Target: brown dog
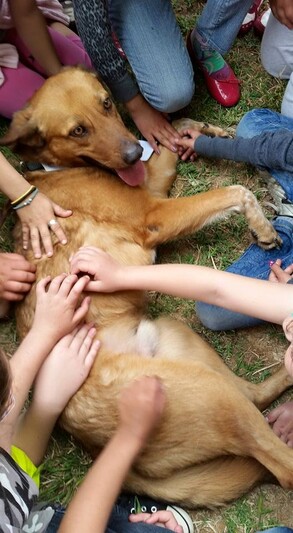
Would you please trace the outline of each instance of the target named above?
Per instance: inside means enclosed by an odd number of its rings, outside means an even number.
[[[68,405],[62,418],[63,426],[74,435],[94,454],[109,440],[117,425],[117,397],[124,386],[140,375],[156,375],[161,377],[167,391],[167,406],[160,426],[137,461],[126,482],[127,489],[159,498],[180,502],[189,506],[220,505],[240,495],[262,479],[269,470],[285,488],[293,488],[293,452],[274,435],[258,409],[263,409],[292,383],[283,368],[260,385],[250,384],[232,373],[209,345],[182,323],[168,318],[151,321],[144,318],[144,295],[134,291],[108,295],[98,294],[93,296],[88,319],[98,323],[102,348],[88,379]],[[262,213],[252,193],[239,185],[211,191],[187,198],[167,199],[166,195],[175,177],[176,156],[164,148],[146,164],[137,163],[141,150],[135,138],[125,128],[108,94],[93,74],[77,69],[67,69],[46,82],[23,111],[16,114],[2,143],[12,147],[28,159],[38,160],[56,165],[78,167],[47,173],[37,173],[28,177],[54,201],[73,210],[73,216],[61,221],[70,241],[66,247],[56,244],[53,258],[36,260],[38,279],[68,270],[69,257],[83,245],[97,246],[109,252],[119,261],[126,264],[148,264],[154,261],[156,245],[193,232],[215,219],[232,212],[244,212],[250,228],[260,245],[269,249],[279,242],[274,229]],[[17,311],[18,328],[22,337],[31,325],[34,309],[35,294],[32,290]],[[214,134],[224,134],[221,130],[198,123],[199,128]],[[15,233],[17,250],[21,252],[21,232],[18,226]],[[133,187],[127,185],[115,175],[114,170],[126,183],[141,186]],[[29,260],[34,261],[32,251],[26,254]]]

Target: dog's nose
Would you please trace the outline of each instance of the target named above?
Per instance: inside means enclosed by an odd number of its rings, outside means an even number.
[[[124,141],[123,140],[122,147],[122,156],[125,163],[130,164],[134,163],[138,160],[139,160],[142,154],[143,150],[141,146],[138,142]]]

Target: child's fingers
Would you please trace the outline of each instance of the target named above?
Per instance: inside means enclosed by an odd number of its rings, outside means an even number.
[[[52,294],[56,294],[58,293],[63,282],[66,279],[67,275],[66,273],[62,273],[51,280],[50,287],[49,285],[48,292],[50,292]]]
[[[84,290],[90,279],[90,277],[86,275],[78,279],[76,275],[71,275],[73,276],[68,276],[69,278],[71,277],[75,278],[75,280],[71,285],[70,289],[68,292],[68,300],[73,303],[77,301]]]
[[[84,324],[78,327],[75,335],[70,344],[70,348],[79,353],[83,356],[83,351],[88,350],[96,333],[96,329],[94,328],[92,323],[88,324]],[[87,339],[87,347],[85,343]]]
[[[90,370],[95,360],[97,355],[100,348],[100,344],[101,344],[99,340],[97,340],[93,342],[89,351],[85,359],[85,366],[88,370],[88,373]]]
[[[293,273],[293,264],[291,264],[287,266],[284,270],[284,272],[285,272],[290,275]]]
[[[45,292],[46,288],[48,284],[51,280],[51,277],[49,276],[46,277],[40,280],[37,284],[36,288],[36,292],[37,296]]]
[[[80,323],[86,315],[89,309],[90,301],[91,301],[90,297],[85,297],[81,304],[76,310],[74,314],[73,321],[76,324]]]

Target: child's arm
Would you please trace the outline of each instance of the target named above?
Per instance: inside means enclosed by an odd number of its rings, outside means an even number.
[[[10,452],[11,439],[14,433],[19,415],[22,409],[29,390],[43,362],[58,341],[77,326],[87,313],[89,306],[90,298],[85,298],[81,305],[77,307],[79,299],[88,279],[82,278],[77,281],[77,276],[69,276],[62,274],[52,280],[46,293],[46,289],[51,278],[46,278],[37,284],[37,302],[33,326],[10,361],[12,377],[12,389],[15,399],[15,406],[1,425],[6,435],[5,444],[2,440],[2,433],[0,437],[0,445]]]
[[[246,162],[258,167],[276,169],[293,172],[293,141],[292,132],[284,129],[280,129],[274,132],[264,132],[252,138],[235,137],[234,139],[217,137],[212,138],[201,134],[196,129],[187,129],[180,132],[182,136],[177,142],[182,160],[186,160],[193,151],[196,155],[219,159],[226,159],[241,162]],[[179,149],[187,151],[182,156]]]
[[[36,378],[32,402],[28,409],[19,422],[13,444],[22,449],[36,466],[39,466],[43,459],[51,433],[58,418],[73,395],[81,386],[87,377],[97,354],[99,346],[99,341],[94,341],[96,330],[90,323],[77,328],[59,341],[43,364]]]
[[[22,223],[23,243],[23,249],[28,249],[30,241],[36,258],[42,257],[40,242],[41,241],[48,256],[53,255],[53,249],[48,222],[56,216],[61,217],[68,217],[73,213],[69,210],[65,210],[57,204],[53,202],[43,194],[40,191],[35,197],[30,205],[16,211]],[[29,190],[30,185],[26,179],[20,174],[13,167],[6,159],[0,152],[0,189],[12,202]],[[52,226],[52,230],[56,235],[59,241],[63,244],[67,242],[65,234],[59,223]]]
[[[134,382],[123,391],[119,401],[120,423],[117,431],[90,470],[70,504],[59,529],[60,533],[73,533],[83,531],[90,533],[104,533],[111,511],[129,469],[131,465],[145,444],[149,435],[157,424],[162,413],[165,401],[164,393],[160,381],[154,377],[144,377]]]
[[[108,254],[92,247],[84,247],[71,259],[71,273],[85,272],[93,276],[95,280],[88,283],[87,290],[102,292],[112,292],[122,290],[153,290],[184,298],[190,298],[219,306],[275,323],[282,324],[284,318],[292,312],[293,306],[293,286],[288,284],[275,283],[246,277],[201,266],[179,264],[140,266],[123,266],[119,264]]]
[[[10,9],[16,31],[23,41],[35,59],[43,68],[47,76],[48,76],[58,73],[62,67],[62,65],[57,55],[47,28],[46,20],[37,6],[35,0],[9,0]]]

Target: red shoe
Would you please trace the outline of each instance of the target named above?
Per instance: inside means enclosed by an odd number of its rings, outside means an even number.
[[[254,24],[257,18],[261,5],[263,2],[263,0],[254,0],[254,1],[252,5],[244,19],[238,33],[238,37],[242,37],[248,33],[254,26]]]
[[[263,12],[259,15],[257,17],[253,24],[254,28],[254,32],[261,38],[265,30],[269,17],[271,13],[271,9],[269,8]]]
[[[194,51],[191,40],[191,31],[187,36],[186,44],[189,55],[194,68],[194,69],[198,68],[202,71],[207,88],[213,98],[220,104],[225,107],[231,107],[236,105],[240,99],[240,82],[235,75],[233,71],[229,66],[229,76],[221,79],[221,74],[216,77],[210,75],[197,58]]]

